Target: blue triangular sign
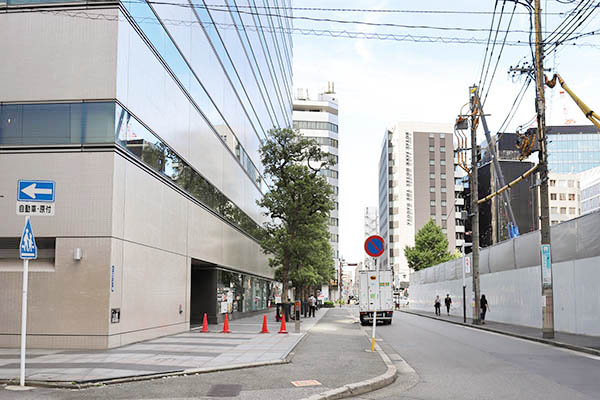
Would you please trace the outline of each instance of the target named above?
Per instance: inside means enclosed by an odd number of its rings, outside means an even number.
[[[37,246],[35,240],[29,217],[27,217],[26,222],[23,233],[21,237],[19,249],[20,259],[37,259]]]

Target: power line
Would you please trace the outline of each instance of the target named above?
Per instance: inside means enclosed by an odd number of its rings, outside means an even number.
[[[477,15],[490,15],[494,13],[488,11],[449,10],[422,10],[400,9],[355,8],[321,7],[298,7],[276,6],[259,6],[237,5],[237,8],[244,9],[269,9],[274,10],[307,11],[337,12],[342,13],[372,13],[395,14],[432,14]],[[228,6],[223,4],[199,4],[193,3],[193,7],[198,7],[219,8],[228,9]],[[542,14],[546,15],[563,16],[567,15],[572,11],[564,12],[543,12]],[[179,5],[179,3],[174,3],[155,1],[154,4],[174,4]],[[516,12],[516,15],[529,15],[529,12]],[[600,7],[600,2],[597,6]]]
[[[489,49],[489,46],[493,29],[496,13],[496,9],[498,4],[498,0],[496,0],[495,3],[493,12],[492,16],[492,20],[490,25],[486,47],[479,80],[478,84],[478,88],[481,88],[484,71],[488,53]]]
[[[495,76],[497,71],[498,66],[507,40],[508,34],[506,33],[504,37],[503,42],[499,51],[495,66],[487,88],[487,90],[482,102],[482,106],[484,106],[486,102],[488,96]],[[517,3],[515,2],[508,24],[506,32],[508,32],[512,23],[517,5]],[[491,60],[491,55],[490,58]]]
[[[489,71],[492,61],[492,59],[496,45],[498,36],[502,22],[502,20],[504,13],[504,9],[506,4],[506,0],[503,0],[497,25],[493,41],[485,74],[480,89],[481,94],[485,88]],[[484,96],[480,96],[480,100],[481,98]],[[482,101],[482,107],[484,104]],[[496,1],[497,6],[498,1]],[[515,5],[516,8],[516,2]]]
[[[280,32],[290,34],[339,38],[346,38],[424,43],[469,44],[474,44],[478,45],[487,43],[485,39],[473,37],[439,36],[385,33],[304,28],[283,28],[258,25],[240,25],[207,21],[168,19],[160,19],[164,25],[189,26],[200,24],[213,25],[222,28],[239,30],[244,29],[255,32],[261,30],[271,33],[276,33]],[[119,15],[105,14],[80,10],[39,10],[31,11],[35,12],[94,20],[119,21]],[[141,23],[162,24],[152,17],[136,17],[136,22]],[[520,40],[506,42],[507,46],[521,47],[529,44]],[[600,34],[600,30],[581,34],[579,39],[589,36]],[[575,46],[594,47],[598,46],[590,43],[576,43]]]
[[[381,23],[365,21],[329,18],[324,18],[305,16],[290,15],[267,12],[245,11],[238,6],[224,6],[216,7],[205,5],[197,5],[186,3],[176,3],[150,0],[146,3],[156,5],[167,5],[185,8],[199,8],[217,12],[236,12],[234,13],[256,16],[264,16],[281,18],[293,20],[302,20],[314,22],[319,22],[358,25],[410,29],[424,29],[448,31],[483,32],[487,32],[488,28],[447,27],[443,26],[425,25],[418,25],[391,23]],[[529,33],[529,30],[512,30],[510,31],[499,31],[503,33]],[[139,3],[142,1],[128,0],[124,0],[123,3]]]

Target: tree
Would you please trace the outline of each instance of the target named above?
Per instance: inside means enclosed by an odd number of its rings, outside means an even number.
[[[289,279],[298,284],[316,285],[328,280],[333,274],[333,262],[328,230],[329,214],[333,208],[332,189],[320,172],[333,165],[333,161],[320,148],[315,142],[290,129],[272,129],[260,149],[261,160],[264,167],[264,173],[272,182],[270,189],[258,203],[265,211],[268,221],[263,226],[265,233],[261,241],[262,250],[270,255],[269,264],[276,269],[276,277],[283,282],[283,295],[287,295]]]
[[[448,251],[448,241],[440,227],[436,225],[431,218],[415,235],[415,247],[406,246],[404,251],[409,267],[417,271],[456,258],[455,256]]]

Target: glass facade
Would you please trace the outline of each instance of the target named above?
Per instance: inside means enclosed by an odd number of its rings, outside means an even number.
[[[276,283],[272,281],[241,273],[222,269],[217,269],[217,314],[230,313],[242,313],[265,310],[272,305],[274,301],[275,287]]]
[[[167,144],[160,139],[125,109],[115,102],[86,102],[80,103],[0,105],[0,145],[55,145],[116,143],[155,171],[167,177],[178,186],[221,217],[257,240],[260,236],[261,229],[258,224],[170,148]]]
[[[600,133],[581,133],[577,134],[548,134],[548,157],[549,171],[557,173],[578,173],[595,167],[600,165]]]
[[[311,121],[294,121],[292,126],[296,129],[307,129],[324,130],[328,130],[338,134],[338,125],[329,122]]]

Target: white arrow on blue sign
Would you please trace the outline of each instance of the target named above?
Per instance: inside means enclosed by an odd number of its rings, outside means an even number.
[[[35,180],[18,180],[18,186],[17,201],[30,201],[53,202],[55,201],[55,182],[51,181]]]
[[[38,251],[33,231],[31,225],[29,217],[27,217],[26,222],[23,233],[21,237],[19,249],[20,259],[37,259]]]

